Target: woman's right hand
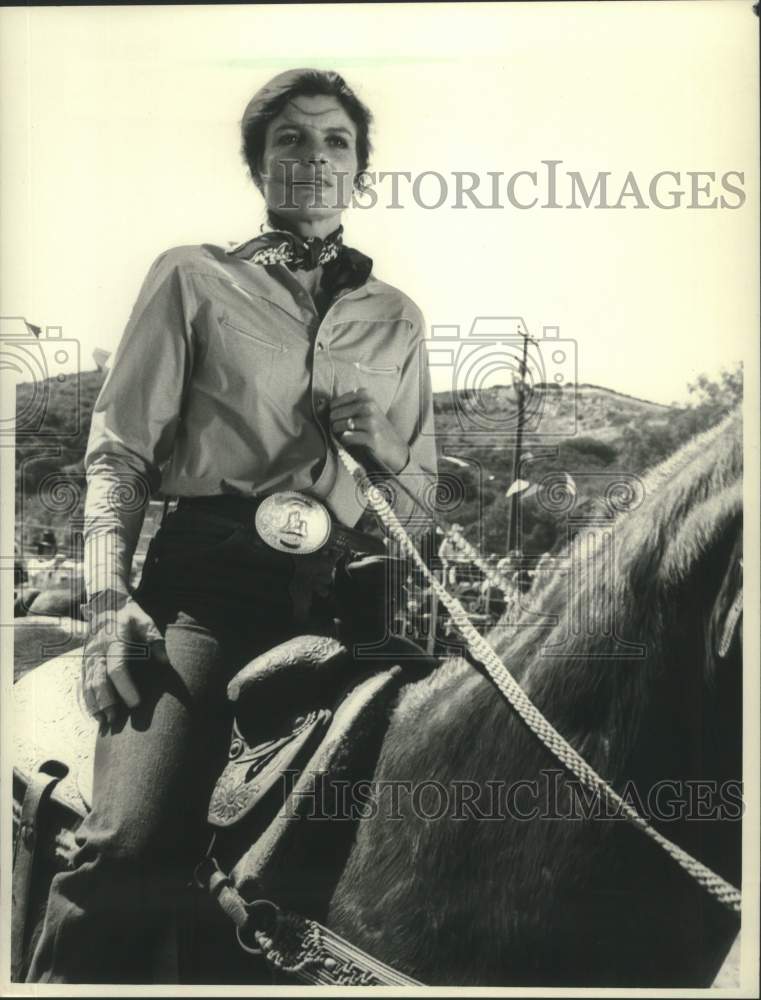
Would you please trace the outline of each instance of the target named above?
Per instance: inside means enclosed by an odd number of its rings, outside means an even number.
[[[82,682],[84,699],[88,712],[102,724],[113,725],[122,708],[133,709],[140,703],[140,694],[131,674],[130,660],[135,664],[151,659],[160,662],[168,662],[163,638],[156,624],[137,602],[129,598],[119,610],[106,610],[94,615],[90,623],[90,632],[84,648]]]

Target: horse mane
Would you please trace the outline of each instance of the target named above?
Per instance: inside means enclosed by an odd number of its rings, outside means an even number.
[[[564,781],[559,796],[566,804],[574,795],[563,769],[481,671],[461,657],[451,657],[429,676],[402,689],[374,772],[377,783],[402,780],[412,787],[471,788],[485,819],[466,811],[437,824],[409,805],[401,818],[380,809],[371,821],[360,823],[355,844],[331,905],[330,925],[366,949],[427,982],[491,985],[517,984],[668,985],[705,981],[723,939],[711,940],[698,887],[684,884],[682,874],[626,823],[556,821],[548,781],[553,773]],[[689,442],[645,477],[629,512],[600,511],[603,533],[613,537],[614,561],[594,526],[577,534],[566,550],[566,570],[531,595],[517,621],[488,635],[497,653],[547,719],[607,781],[646,790],[662,779],[738,775],[737,670],[725,670],[717,697],[705,697],[706,659],[704,643],[732,602],[737,580],[727,570],[738,550],[741,504],[742,445],[738,414]],[[737,825],[682,823],[670,836],[730,878],[738,879]],[[490,785],[513,790],[534,782],[539,816],[526,822],[490,813]],[[718,757],[708,732],[716,731],[729,746],[730,758]],[[600,609],[611,612],[615,628],[600,628]],[[641,891],[651,881],[665,890],[663,894]],[[723,726],[715,726],[717,704],[725,711]]]
[[[692,439],[644,476],[637,494],[641,501],[614,515],[604,501],[596,506],[613,539],[613,554],[600,543],[599,526],[582,529],[560,554],[569,567],[529,594],[515,623],[504,618],[488,636],[499,656],[542,711],[593,764],[609,772],[621,769],[636,739],[648,705],[647,692],[656,676],[669,669],[666,653],[669,631],[673,626],[677,598],[716,541],[739,524],[742,503],[742,437],[739,410]],[[459,709],[469,717],[481,714],[483,727],[505,726],[505,705],[491,683],[460,657],[452,657],[428,678],[406,689],[397,710],[401,725],[421,725],[434,708],[454,719]]]

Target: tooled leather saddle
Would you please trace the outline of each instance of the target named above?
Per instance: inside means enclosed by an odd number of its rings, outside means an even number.
[[[316,920],[324,915],[331,889],[343,866],[363,804],[352,797],[359,783],[371,779],[389,716],[401,685],[428,672],[436,663],[410,641],[393,637],[370,658],[355,659],[337,639],[301,635],[267,651],[242,669],[229,684],[228,693],[236,708],[228,759],[211,795],[207,817],[213,834],[210,855],[245,899],[267,897]],[[68,867],[74,847],[74,832],[91,805],[93,753],[97,725],[76,695],[80,666],[78,657],[68,654],[42,665],[14,685],[15,752],[14,783],[14,846],[12,975],[15,981],[23,979],[34,942],[29,939],[45,904],[49,882],[56,871]]]
[[[402,684],[427,672],[436,663],[409,640],[392,637],[368,659],[355,659],[337,639],[301,635],[259,656],[233,679],[227,693],[237,707],[228,759],[211,796],[207,820],[215,832],[212,848],[214,859],[244,898],[268,898],[318,920],[323,914],[353,837],[355,822],[370,805],[370,781],[392,709]]]

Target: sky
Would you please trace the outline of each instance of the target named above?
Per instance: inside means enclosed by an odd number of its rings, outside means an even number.
[[[148,266],[161,251],[180,244],[241,242],[258,232],[263,208],[239,155],[238,121],[251,93],[282,69],[300,66],[337,69],[355,88],[376,116],[372,170],[439,173],[447,185],[447,200],[437,209],[414,204],[409,183],[400,182],[402,208],[390,209],[390,187],[379,183],[375,208],[350,210],[344,218],[346,241],[374,257],[376,274],[414,298],[437,337],[466,336],[476,317],[521,317],[532,336],[556,326],[567,359],[576,358],[576,378],[663,403],[683,401],[695,376],[756,358],[758,322],[758,210],[757,21],[748,2],[706,0],[696,3],[463,4],[28,8],[0,10],[0,313],[60,329],[78,344],[81,368],[92,368],[93,348],[115,349]],[[590,189],[598,173],[606,170],[613,203],[631,170],[649,208],[634,208],[636,197],[623,198],[624,209],[549,208],[545,161],[559,161],[557,202],[568,203],[568,171],[577,171]],[[736,206],[740,197],[722,189],[719,180],[728,170],[744,173],[743,203],[735,208],[691,209],[690,171],[714,171],[717,181],[697,202],[721,195]],[[501,173],[501,207],[455,208],[455,171],[472,171],[480,180],[481,201],[489,204],[489,173]],[[674,186],[686,192],[676,209],[654,207],[647,186],[660,171],[678,171],[681,181],[662,185],[661,201]],[[525,175],[516,181],[515,198],[541,201],[529,210],[508,204],[506,179],[519,171],[538,172],[537,192]],[[435,203],[440,183],[430,176],[419,183],[420,200]],[[433,370],[434,389],[448,388],[452,371],[441,365]]]

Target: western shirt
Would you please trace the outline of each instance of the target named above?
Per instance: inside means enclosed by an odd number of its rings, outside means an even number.
[[[210,244],[172,248],[156,258],[143,284],[93,412],[85,463],[88,487],[85,514],[87,590],[90,595],[104,589],[124,589],[149,496],[188,497],[231,493],[261,497],[280,490],[301,490],[321,499],[342,524],[354,526],[364,510],[363,498],[329,441],[329,400],[364,386],[409,447],[409,461],[399,475],[406,488],[424,504],[436,475],[432,396],[424,345],[425,327],[420,310],[408,296],[370,274],[360,286],[340,289],[321,320],[310,295],[283,264],[252,264],[250,241],[232,252]],[[393,510],[412,529],[421,510],[403,490],[394,490]]]

